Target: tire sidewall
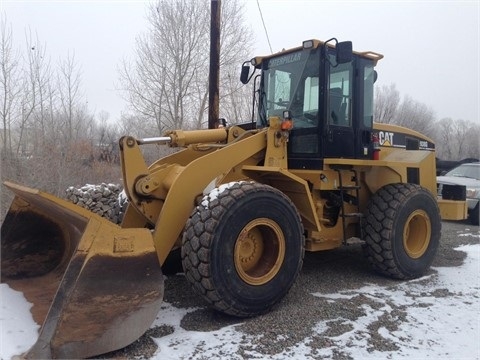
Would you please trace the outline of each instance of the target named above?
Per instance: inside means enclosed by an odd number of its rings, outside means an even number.
[[[296,210],[290,202],[282,193],[271,191],[249,191],[241,198],[235,200],[221,218],[214,232],[210,256],[212,279],[219,296],[227,300],[234,293],[235,308],[243,308],[249,312],[256,308],[267,308],[280,300],[288,291],[295,280],[302,264],[304,247],[303,240],[303,231]],[[241,231],[250,221],[259,218],[269,218],[277,223],[283,233],[285,241],[285,257],[275,277],[265,284],[256,286],[245,283],[238,274],[235,267],[234,252],[236,242]]]

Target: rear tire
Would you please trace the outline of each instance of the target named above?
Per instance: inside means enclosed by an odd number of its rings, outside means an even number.
[[[428,190],[418,185],[412,184],[390,184],[383,187],[373,195],[367,208],[365,225],[364,230],[366,243],[364,248],[367,258],[375,270],[390,277],[401,279],[408,279],[420,277],[428,270],[434,258],[439,244],[441,225],[440,213],[436,200]]]
[[[474,209],[470,214],[469,216],[471,224],[474,225],[478,226],[480,223],[480,200],[479,202]]]
[[[267,312],[285,296],[298,276],[303,263],[305,242],[300,217],[291,200],[281,192],[269,186],[252,182],[229,183],[221,192],[216,188],[213,193],[217,196],[206,196],[200,205],[196,207],[187,223],[183,238],[182,251],[182,262],[186,278],[191,284],[194,290],[216,309],[227,314],[242,317],[252,316]]]

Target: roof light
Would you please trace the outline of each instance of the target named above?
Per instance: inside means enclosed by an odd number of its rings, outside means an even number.
[[[314,41],[312,40],[305,40],[307,41],[303,41],[303,48],[306,49],[310,49],[314,47]]]

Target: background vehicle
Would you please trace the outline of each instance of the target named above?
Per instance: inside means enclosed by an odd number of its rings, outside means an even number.
[[[479,206],[480,200],[480,162],[476,162],[474,163],[465,163],[451,170],[444,175],[437,177],[438,189],[438,194],[441,198],[443,193],[445,184],[465,186],[466,190],[466,199],[468,207],[469,220],[474,225],[479,225],[480,219]]]
[[[477,162],[479,161],[479,159],[473,158],[466,158],[459,161],[442,160],[437,158],[436,160],[437,176],[442,176],[446,174],[447,172],[460,165],[464,163],[468,163]]]
[[[137,139],[127,136],[119,139],[124,189],[130,202],[120,227],[82,208],[37,190],[10,183],[5,183],[16,195],[2,228],[2,280],[21,290],[34,305],[32,313],[43,325],[38,341],[25,356],[33,358],[76,358],[92,356],[126,346],[148,328],[159,310],[163,294],[163,279],[161,268],[172,249],[180,248],[184,272],[193,289],[217,310],[236,316],[254,316],[268,311],[285,296],[300,272],[305,252],[333,249],[353,242],[364,241],[366,257],[377,272],[394,278],[407,279],[422,276],[431,264],[439,244],[441,221],[439,207],[446,218],[459,219],[466,217],[465,199],[436,201],[435,156],[433,142],[422,134],[396,126],[373,123],[373,85],[376,78],[374,67],[383,56],[374,52],[353,52],[351,42],[307,40],[299,47],[266,57],[256,57],[242,67],[241,81],[245,83],[254,77],[255,87],[254,100],[259,110],[250,123],[217,129],[186,131],[171,131],[159,138]],[[165,143],[182,149],[147,166],[142,155],[141,145]]]

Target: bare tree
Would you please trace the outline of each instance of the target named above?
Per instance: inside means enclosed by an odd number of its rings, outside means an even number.
[[[471,126],[467,137],[467,144],[466,149],[465,156],[471,158],[480,159],[480,124],[476,123],[470,122]]]
[[[434,132],[434,122],[435,118],[433,110],[426,105],[410,98],[409,96],[405,96],[402,102],[398,108],[394,119],[394,123],[417,131],[428,136],[432,136]]]
[[[40,129],[40,134],[42,138],[45,136],[45,131],[48,105],[49,91],[51,88],[49,85],[52,74],[49,61],[46,57],[46,51],[45,47],[32,48],[33,58],[32,80],[35,82],[38,96],[37,104],[38,104],[37,110],[34,115],[34,121],[39,124]]]
[[[221,116],[225,117],[232,124],[245,122],[250,120],[253,82],[246,85],[242,84],[239,80],[241,65],[245,60],[252,58],[253,37],[252,32],[249,27],[243,25],[245,20],[243,16],[243,4],[235,1],[228,2],[222,9],[221,28],[221,52],[220,60],[222,75],[220,79],[220,104]]]
[[[149,8],[148,18],[151,27],[150,32],[137,39],[136,59],[134,63],[123,62],[120,69],[120,82],[133,113],[145,119],[153,119],[156,124],[156,129],[160,134],[170,128],[200,128],[206,124],[205,118],[208,96],[208,61],[209,47],[208,26],[210,19],[209,8],[203,2],[183,0],[166,0],[158,2]],[[240,62],[245,59],[245,54],[250,42],[249,32],[243,24],[242,9],[237,0],[227,0],[222,2],[221,45],[221,88],[231,85],[227,78],[231,73],[229,67],[235,61],[237,76]],[[221,101],[226,101],[239,91],[227,90]]]
[[[447,160],[460,160],[466,158],[480,158],[480,125],[472,122],[459,119],[460,120],[453,120],[450,118],[444,118],[436,123],[436,132],[433,138],[436,140],[438,157]]]
[[[148,117],[144,117],[132,114],[128,112],[125,112],[121,114],[118,131],[120,136],[128,135],[140,138],[145,137],[151,137],[157,135],[156,128],[156,124],[154,119]]]
[[[127,89],[128,99],[135,112],[142,116],[152,118],[156,121],[158,133],[162,133],[165,129],[182,127],[191,101],[190,93],[192,89],[196,73],[202,69],[206,58],[199,50],[207,40],[208,9],[201,2],[193,1],[179,1],[167,0],[152,4],[149,9],[148,18],[151,27],[149,33],[137,39],[136,60],[132,70],[125,62],[120,73],[122,86]]]
[[[453,136],[453,158],[461,159],[467,157],[469,153],[469,149],[468,149],[471,138],[470,134],[478,134],[478,131],[474,131],[474,124],[470,122],[463,120],[456,120],[453,124],[452,128]],[[478,137],[477,140],[478,143]]]
[[[35,116],[39,106],[39,99],[44,97],[45,93],[45,89],[43,79],[44,66],[45,48],[40,42],[37,36],[34,37],[30,28],[25,34],[25,51],[21,77],[21,86],[22,90],[19,96],[18,120],[16,124],[16,129],[18,133],[16,137],[16,155],[27,156],[36,151],[44,137],[44,130],[43,117]],[[40,90],[43,92],[40,97]]]
[[[60,112],[64,121],[63,126],[63,133],[67,142],[73,141],[80,138],[84,138],[86,134],[93,135],[93,116],[89,113],[86,99],[81,88],[81,71],[79,66],[75,59],[75,54],[68,53],[66,58],[60,62],[58,76],[58,85],[60,101]]]
[[[391,123],[406,127],[420,132],[428,136],[434,135],[433,127],[435,119],[433,110],[424,104],[417,101],[407,95],[402,98],[394,83],[388,86],[384,85],[376,89],[374,115],[374,121],[382,123]]]
[[[384,85],[380,87],[376,87],[375,100],[374,117],[374,121],[381,123],[391,123],[395,122],[395,118],[400,102],[400,93],[396,88],[395,84],[391,84],[388,86]]]
[[[62,109],[62,114],[65,120],[65,135],[69,141],[73,138],[74,105],[77,99],[79,86],[79,73],[75,71],[75,54],[72,55],[68,54],[67,59],[60,63],[60,71],[58,81],[60,92],[60,98]]]
[[[105,161],[96,157],[95,151],[101,147],[96,144],[98,130],[100,134],[100,143],[110,141],[113,137],[118,138],[117,128],[106,124],[109,114],[100,112],[98,119],[101,123],[97,128],[96,120],[90,111],[82,90],[80,66],[76,63],[74,55],[69,53],[65,59],[60,59],[57,66],[52,66],[46,47],[29,28],[25,33],[25,47],[17,49],[13,46],[11,29],[7,26],[6,19],[2,16],[0,27],[0,126],[1,178],[10,180],[41,189],[59,196],[64,196],[66,187],[88,183],[111,181],[118,181],[119,167],[118,163]],[[0,220],[2,219],[13,195],[7,191],[0,191]],[[107,159],[112,159],[111,152]]]
[[[0,22],[0,74],[0,96],[1,101],[0,108],[0,115],[2,124],[1,147],[2,159],[5,160],[5,157],[12,153],[11,126],[16,116],[14,109],[18,100],[18,96],[21,90],[19,79],[19,55],[13,50],[12,43],[12,32],[11,27],[7,27],[6,18],[2,15]]]
[[[15,170],[11,133],[12,129],[12,124],[15,120],[15,109],[18,103],[18,96],[21,90],[19,82],[20,73],[19,54],[13,49],[12,42],[12,32],[11,27],[7,27],[6,17],[3,14],[0,19],[0,105],[1,131],[0,136],[1,140],[0,145],[0,176],[2,180],[13,177]],[[11,201],[11,196],[4,191],[0,191],[0,220],[2,219],[7,210],[8,203]]]
[[[393,83],[376,89],[375,104],[375,121],[377,122],[397,124],[417,131],[434,139],[436,144],[437,157],[446,160],[459,160],[467,157],[476,158],[480,158],[480,125],[471,122],[462,120],[453,120],[450,118],[444,118],[436,122],[434,111],[426,105],[413,99],[407,95],[401,99],[400,94]]]
[[[453,120],[450,118],[442,118],[437,124],[437,129],[436,133],[434,137],[436,139],[437,147],[437,157],[446,160],[452,160],[454,151],[453,147],[455,143],[453,133]]]
[[[220,30],[220,67],[221,71],[220,82],[220,117],[225,118],[230,124],[245,122],[250,119],[252,91],[252,83],[245,85],[239,82],[240,66],[243,61],[252,57],[251,50],[253,43],[253,38],[251,30],[244,25],[243,4],[236,1],[224,1],[222,2]],[[194,127],[197,128],[205,127],[207,122],[205,118],[207,110],[208,100],[208,79],[204,76],[208,71],[207,67],[204,72],[200,73],[201,79],[197,82],[198,86],[196,88],[200,106],[197,108],[198,114]]]

